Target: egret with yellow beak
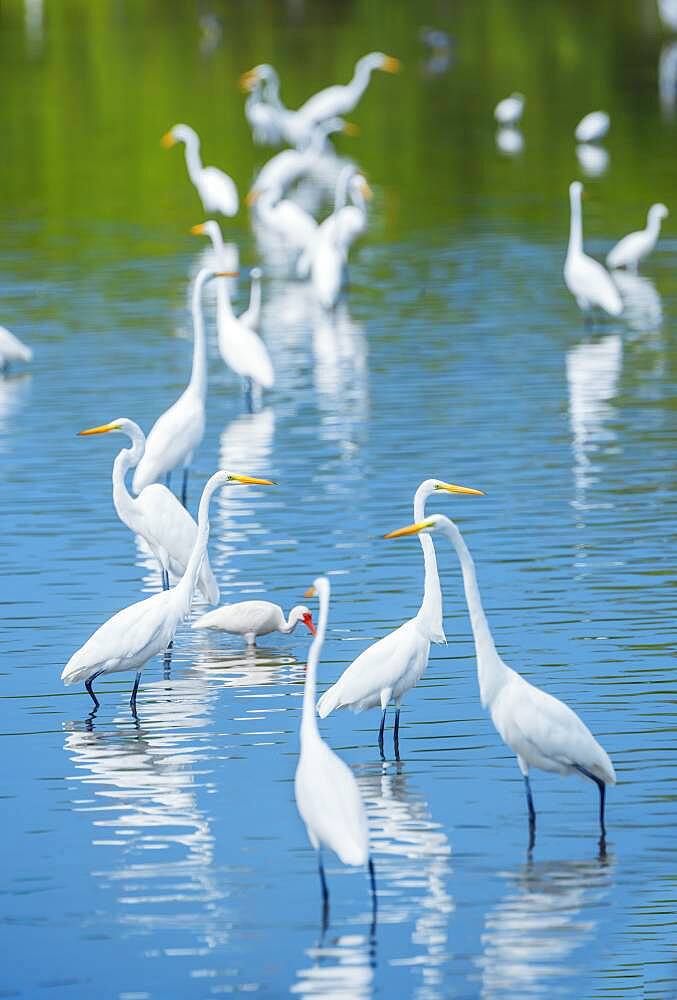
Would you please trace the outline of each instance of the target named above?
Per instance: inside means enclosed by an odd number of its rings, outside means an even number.
[[[616,774],[608,755],[575,712],[567,705],[529,682],[503,662],[498,653],[483,609],[473,560],[458,527],[444,515],[435,515],[387,534],[385,539],[441,531],[450,540],[460,561],[466,598],[474,638],[481,705],[489,710],[494,726],[505,744],[515,753],[525,784],[529,817],[529,849],[534,845],[536,818],[529,778],[530,767],[564,775],[577,774],[595,782],[599,791],[600,850],[605,850],[605,784],[616,784]]]
[[[215,167],[203,167],[200,155],[200,140],[197,134],[189,125],[177,124],[162,137],[162,145],[166,148],[170,148],[180,142],[184,142],[186,164],[190,178],[202,202],[205,212],[218,212],[226,216],[231,217],[237,214],[239,203],[237,189],[231,177],[223,171]]]
[[[324,693],[318,702],[317,709],[320,717],[324,718],[337,708],[347,707],[356,713],[380,705],[382,713],[379,735],[379,751],[384,759],[383,741],[387,707],[393,701],[396,707],[394,727],[394,754],[399,761],[399,735],[400,705],[403,697],[418,681],[427,667],[431,642],[445,642],[442,620],[442,602],[439,578],[432,541],[426,542],[422,539],[425,571],[424,597],[418,613],[395,630],[371,645],[354,660],[335,684]],[[443,492],[454,494],[482,496],[482,491],[456,485],[439,480],[431,479],[423,482],[416,492],[414,500],[414,517],[419,519],[424,516],[425,500],[434,493]]]

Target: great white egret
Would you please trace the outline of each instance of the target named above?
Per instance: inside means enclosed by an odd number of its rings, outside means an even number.
[[[281,142],[284,136],[281,119],[286,111],[279,97],[279,76],[270,64],[260,64],[240,77],[240,89],[250,93],[245,103],[245,116],[252,129],[254,142],[263,145],[275,145]]]
[[[522,116],[525,104],[525,96],[519,92],[515,92],[508,97],[500,101],[496,106],[494,110],[494,117],[498,124],[505,126],[514,126],[518,124]]]
[[[320,224],[314,237],[298,262],[297,272],[301,277],[309,270],[315,294],[323,308],[330,309],[335,306],[347,279],[347,268],[348,254],[353,243],[367,228],[367,218],[365,198],[372,198],[372,193],[364,177],[351,163],[341,170],[337,181],[334,212]]]
[[[612,249],[607,256],[607,263],[610,268],[618,268],[625,267],[636,271],[640,261],[651,253],[655,247],[660,233],[661,221],[669,215],[667,207],[661,203],[656,203],[651,206],[648,211],[646,228],[629,234],[620,240]]]
[[[246,325],[242,317],[234,316],[229,290],[223,282],[217,288],[217,333],[219,350],[224,361],[234,372],[246,381],[250,396],[259,395],[262,388],[269,389],[274,385],[275,378],[272,363],[267,349],[263,341],[255,331]],[[195,235],[208,235],[216,247],[221,236],[218,224],[211,220],[194,226],[191,231]]]
[[[220,471],[208,480],[203,490],[198,511],[198,531],[185,573],[174,588],[164,591],[124,608],[103,624],[69,660],[60,676],[66,686],[83,680],[96,709],[100,704],[91,686],[99,675],[130,670],[137,671],[130,701],[132,712],[136,715],[136,698],[143,666],[156,654],[165,650],[172,641],[177,626],[189,613],[201,564],[206,551],[209,532],[209,503],[214,492],[220,487],[233,483],[268,485],[274,485],[271,481]]]
[[[226,216],[232,217],[237,213],[239,204],[237,189],[231,177],[223,171],[215,167],[203,167],[200,155],[200,141],[198,135],[189,125],[177,124],[162,137],[162,143],[165,148],[170,148],[179,142],[184,142],[186,164],[190,178],[196,189],[206,212],[219,212]]]
[[[136,467],[144,453],[145,437],[140,427],[131,419],[120,417],[106,424],[81,431],[80,436],[98,435],[111,432],[125,434],[131,441],[132,447],[122,449],[115,458],[112,476],[114,505],[120,520],[135,534],[143,538],[160,564],[162,572],[163,590],[169,590],[169,574],[179,577],[184,576],[197,535],[198,529],[195,520],[169,489],[159,482],[146,486],[136,498],[129,493],[125,481],[128,470]],[[197,589],[208,603],[215,604],[219,601],[219,588],[210,567],[208,555],[205,553],[197,578]]]
[[[318,224],[312,215],[291,199],[282,197],[282,190],[278,188],[267,188],[260,197],[256,197],[256,219],[265,229],[266,235],[271,234],[278,238],[292,250],[303,251],[314,242],[318,229]]]
[[[382,714],[379,732],[379,751],[384,759],[383,740],[387,707],[392,700],[395,704],[394,741],[395,756],[399,760],[399,734],[400,704],[403,697],[419,680],[427,666],[431,642],[446,642],[442,621],[442,602],[438,571],[432,541],[429,545],[422,540],[425,574],[424,596],[418,614],[364,650],[347,668],[336,683],[325,692],[318,701],[317,710],[322,719],[338,708],[347,707],[356,713],[380,705]],[[429,478],[420,485],[414,497],[414,517],[419,521],[423,519],[426,499],[434,492],[483,496],[481,491]]]
[[[605,111],[596,111],[588,114],[580,121],[575,130],[575,137],[578,143],[586,143],[600,141],[607,133],[610,126],[610,117]]]
[[[0,371],[4,372],[8,370],[10,364],[18,362],[31,362],[33,355],[33,351],[5,327],[0,326]]]
[[[494,726],[504,742],[515,754],[525,782],[530,828],[530,848],[533,844],[535,829],[535,813],[529,778],[530,767],[565,775],[577,773],[595,782],[599,791],[599,818],[602,842],[606,834],[604,813],[606,784],[615,784],[616,778],[613,766],[607,754],[574,711],[565,704],[529,682],[502,661],[497,651],[482,605],[473,560],[457,526],[446,515],[435,515],[390,533],[384,537],[391,538],[440,530],[452,542],[461,566],[465,593],[475,645],[481,705],[489,710]]]
[[[369,855],[369,835],[365,808],[355,777],[350,769],[320,737],[315,712],[316,675],[319,658],[326,632],[330,594],[329,579],[319,576],[305,595],[307,599],[317,593],[319,600],[319,616],[316,634],[311,645],[307,663],[300,734],[300,754],[295,776],[295,797],[298,810],[305,825],[310,843],[317,852],[323,902],[323,928],[327,926],[329,898],[322,858],[322,848],[327,847],[336,853],[343,863],[354,866],[368,865],[371,882],[373,915],[375,921],[377,901],[373,861]]]
[[[192,312],[194,339],[191,379],[187,387],[177,401],[158,418],[147,437],[144,454],[136,468],[133,479],[133,490],[137,495],[147,486],[164,477],[169,478],[173,469],[180,465],[183,469],[182,502],[186,505],[188,473],[194,451],[202,441],[205,424],[205,406],[207,390],[207,371],[206,346],[202,308],[202,293],[205,283],[215,276],[235,276],[230,273],[201,269],[195,277],[192,294]]]
[[[305,174],[311,171],[323,155],[328,135],[341,130],[347,134],[354,134],[355,126],[333,116],[325,121],[313,126],[308,142],[300,149],[285,149],[271,157],[261,168],[245,200],[251,208],[266,191],[277,192],[280,197],[292,184]]]
[[[582,311],[587,314],[593,307],[599,307],[614,316],[619,316],[623,310],[622,301],[618,291],[606,269],[596,260],[586,254],[583,250],[581,199],[583,187],[579,181],[574,181],[569,186],[570,202],[570,237],[564,267],[564,281]]]
[[[248,646],[255,646],[257,637],[269,634],[276,631],[286,634],[292,633],[300,622],[306,625],[311,634],[315,635],[315,628],[310,610],[305,605],[296,605],[290,612],[288,619],[279,605],[263,600],[250,600],[226,605],[204,614],[192,624],[192,629],[216,629],[244,637]]]

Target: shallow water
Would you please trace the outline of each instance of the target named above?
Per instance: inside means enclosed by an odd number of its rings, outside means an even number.
[[[1,996],[206,997],[236,992],[323,997],[673,997],[675,908],[674,451],[677,288],[673,219],[640,277],[625,276],[626,318],[587,331],[561,280],[568,221],[566,186],[579,169],[570,132],[582,114],[599,105],[612,113],[607,173],[587,183],[586,247],[600,256],[659,199],[677,210],[669,36],[651,4],[600,4],[592,12],[563,3],[417,6],[300,4],[227,8],[215,43],[199,31],[191,5],[12,2],[0,9],[0,128],[8,154],[0,160],[0,320],[34,347],[35,363],[0,380],[1,733],[4,737]],[[206,158],[232,170],[241,192],[269,152],[252,147],[234,80],[262,58],[278,64],[290,106],[332,79],[346,79],[355,56],[372,48],[397,53],[406,65],[401,77],[377,77],[354,116],[363,135],[337,144],[363,166],[375,193],[368,234],[353,257],[349,299],[329,318],[266,247],[263,328],[278,378],[260,413],[245,414],[241,390],[216,353],[211,314],[208,428],[190,479],[190,506],[216,466],[276,479],[279,489],[232,487],[213,499],[210,555],[225,600],[265,595],[290,608],[320,571],[332,576],[332,608],[318,682],[327,687],[364,646],[416,612],[423,575],[416,540],[381,541],[382,533],[409,522],[416,484],[430,475],[484,489],[486,498],[443,498],[428,505],[457,519],[474,555],[487,613],[506,662],[575,707],[609,752],[620,780],[608,795],[608,852],[598,857],[595,788],[536,772],[537,843],[529,858],[522,778],[479,704],[472,642],[455,555],[440,539],[447,645],[433,647],[429,670],[403,704],[400,764],[377,757],[378,714],[335,714],[321,731],[354,769],[367,803],[379,891],[379,923],[372,941],[367,877],[328,858],[332,925],[321,938],[318,874],[292,795],[308,636],[272,637],[248,653],[233,638],[179,628],[169,677],[158,658],[144,670],[137,723],[127,710],[131,675],[99,681],[102,707],[90,725],[88,697],[58,680],[67,657],[115,610],[158,588],[160,574],[113,514],[110,467],[121,438],[76,439],[75,431],[126,414],[147,428],[186,384],[190,362],[189,282],[205,250],[188,232],[201,214],[178,151],[164,152],[157,139],[174,120],[189,120],[203,133]],[[514,88],[527,92],[523,151],[513,159],[496,149],[491,108]],[[417,37],[422,23],[435,23],[455,36],[449,66],[433,73]],[[260,257],[245,214],[223,227],[245,270]]]

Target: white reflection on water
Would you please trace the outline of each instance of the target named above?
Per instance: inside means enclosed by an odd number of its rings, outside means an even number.
[[[657,330],[661,326],[663,319],[662,299],[652,280],[645,276],[622,269],[618,269],[612,272],[612,278],[617,287],[622,298],[624,307],[623,318],[628,327],[639,332],[649,332]]]
[[[674,116],[675,106],[677,99],[677,41],[673,41],[663,46],[659,57],[658,74],[659,96],[662,111],[665,118],[670,119]]]
[[[523,151],[524,145],[524,138],[522,133],[518,128],[512,127],[502,127],[497,130],[495,138],[497,148],[504,154],[509,156],[518,155]]]
[[[0,453],[11,450],[15,434],[15,416],[21,411],[28,401],[32,383],[32,375],[26,371],[15,375],[0,376]]]
[[[509,883],[504,896],[485,916],[481,958],[476,961],[481,970],[481,996],[484,1000],[544,996],[552,987],[552,981],[568,974],[575,975],[576,971],[570,960],[571,954],[592,938],[598,925],[591,912],[611,890],[612,882],[610,862],[606,861],[550,861],[539,863],[528,862],[516,871],[498,874]]]
[[[579,164],[584,174],[592,178],[600,177],[605,173],[609,165],[609,155],[606,149],[593,143],[583,143],[576,146],[576,153]]]
[[[340,936],[307,949],[305,953],[312,961],[313,965],[297,970],[297,980],[290,988],[290,992],[297,995],[322,998],[326,1000],[362,1000],[371,996],[374,976],[372,951],[373,947],[368,935],[354,935]]]
[[[363,770],[357,777],[367,810],[372,851],[375,861],[379,901],[379,923],[412,924],[412,954],[393,960],[390,964],[419,969],[421,979],[410,995],[422,1000],[436,1000],[443,995],[442,970],[449,959],[448,936],[449,914],[454,911],[454,902],[447,890],[450,868],[451,847],[444,829],[432,817],[427,801],[409,780],[403,764],[384,763],[371,770]]]
[[[582,512],[590,507],[585,493],[598,480],[598,456],[615,446],[617,436],[615,430],[609,426],[615,415],[614,400],[617,394],[623,359],[623,344],[620,334],[610,334],[597,341],[584,341],[567,352],[566,367],[569,395],[569,415],[572,434],[573,472],[575,491],[574,505],[582,519]]]
[[[315,311],[313,329],[314,382],[320,416],[320,435],[324,440],[337,442],[344,456],[349,458],[363,441],[369,414],[368,348],[363,326],[351,319],[346,301],[342,299],[332,313],[318,307]]]
[[[206,751],[198,734],[209,730],[216,693],[201,675],[145,684],[143,720],[131,725],[125,709],[112,730],[69,731],[63,744],[76,769],[69,779],[73,792],[72,807],[75,812],[88,814],[93,827],[92,842],[107,860],[92,874],[103,890],[113,886],[117,896],[110,909],[125,926],[144,933],[165,929],[193,930],[209,948],[228,940],[228,922],[216,903],[225,896],[214,871],[214,841],[207,812],[198,805],[198,790],[212,791],[213,785],[205,776]]]

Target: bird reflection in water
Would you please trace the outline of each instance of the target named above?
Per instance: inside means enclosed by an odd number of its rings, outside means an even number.
[[[0,454],[9,449],[17,440],[16,428],[14,424],[14,418],[24,407],[28,401],[32,384],[32,375],[28,372],[21,372],[16,374],[0,375]]]
[[[329,1000],[365,1000],[373,995],[373,984],[375,963],[373,938],[369,935],[357,934],[344,934],[327,941],[323,939],[316,945],[307,949],[305,953],[313,965],[298,969],[296,982],[289,988],[292,994]]]
[[[481,970],[481,997],[485,1000],[496,998],[520,1000],[527,996],[544,995],[550,982],[575,971],[572,955],[592,938],[598,928],[594,912],[612,888],[613,862],[608,856],[589,861],[549,861],[538,863],[529,860],[514,872],[502,872],[498,875],[507,882],[508,888],[502,900],[489,910],[485,918],[481,957],[475,961]]]
[[[362,325],[351,319],[346,300],[342,300],[332,312],[317,308],[314,318],[313,333],[314,381],[320,415],[319,431],[324,440],[338,443],[344,457],[351,457],[363,442],[363,436],[368,423],[369,402],[368,357],[367,343]]]
[[[618,269],[611,272],[612,278],[620,293],[624,307],[623,318],[628,328],[637,332],[654,332],[661,327],[663,319],[662,299],[653,282],[650,278],[624,269]]]
[[[231,915],[225,913],[219,901],[225,897],[222,868],[216,874],[210,814],[198,804],[198,794],[207,801],[216,787],[206,774],[204,734],[211,725],[216,692],[199,674],[185,679],[147,684],[143,720],[130,725],[126,714],[115,720],[112,730],[66,732],[64,748],[76,768],[68,779],[74,812],[89,814],[93,827],[92,842],[102,855],[91,875],[99,881],[101,890],[115,893],[107,915],[135,933],[150,933],[158,930],[185,931],[195,936],[195,949],[222,945],[228,940]],[[93,910],[103,912],[100,903]]]
[[[677,99],[677,41],[671,41],[664,46],[660,53],[658,71],[659,97],[663,116],[670,121],[674,116]]]
[[[410,994],[414,997],[438,996],[442,988],[442,970],[449,959],[448,940],[449,914],[454,911],[454,903],[446,888],[451,872],[451,846],[444,830],[432,817],[428,803],[407,772],[406,765],[401,762],[366,766],[358,771],[357,778],[367,811],[372,852],[378,858],[380,923],[412,924],[413,953],[408,957],[391,960],[391,964],[421,970],[421,984]]]
[[[569,393],[569,416],[572,435],[573,471],[575,494],[573,503],[581,526],[585,525],[585,511],[590,509],[590,502],[587,498],[588,491],[597,481],[601,457],[616,446],[617,434],[611,424],[615,416],[616,410],[613,402],[617,394],[623,359],[623,344],[620,334],[610,334],[598,340],[586,340],[567,351],[566,368]],[[584,569],[586,555],[584,543],[579,543],[576,561],[577,568]]]

